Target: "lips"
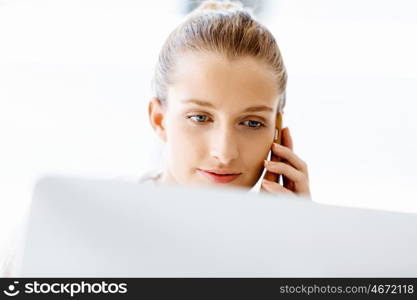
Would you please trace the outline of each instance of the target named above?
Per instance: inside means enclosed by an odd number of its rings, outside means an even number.
[[[239,177],[241,173],[232,172],[224,170],[206,170],[198,169],[197,171],[201,174],[203,175],[211,181],[215,183],[228,183],[234,180]]]

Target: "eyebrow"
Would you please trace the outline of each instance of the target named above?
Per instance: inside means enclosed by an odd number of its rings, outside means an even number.
[[[273,112],[273,110],[271,107],[264,105],[257,105],[259,106],[254,106],[246,108],[243,112],[253,112],[268,111]],[[204,101],[195,99],[190,99],[183,101],[184,105],[186,103],[193,103],[200,106],[204,106],[212,108],[215,108],[215,106],[209,102]]]

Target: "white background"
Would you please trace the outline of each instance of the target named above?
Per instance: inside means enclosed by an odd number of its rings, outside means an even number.
[[[34,182],[41,175],[54,173],[98,177],[137,176],[158,162],[157,141],[148,123],[146,108],[150,95],[150,80],[159,50],[168,33],[179,23],[183,15],[182,1],[66,0],[0,0],[0,247],[4,244],[13,229],[21,220],[24,209],[29,203]],[[356,0],[342,1],[320,0],[283,0],[271,2],[260,20],[276,35],[289,75],[284,125],[290,127],[295,143],[295,152],[308,163],[313,200],[322,203],[375,208],[417,213],[417,191],[416,184],[417,122],[415,116],[417,109],[417,0]]]

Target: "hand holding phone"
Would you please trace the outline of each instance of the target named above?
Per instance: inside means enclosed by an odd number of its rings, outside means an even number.
[[[271,161],[265,161],[265,167],[267,170],[261,185],[261,189],[266,191],[266,192],[279,194],[284,193],[294,195],[307,196],[311,198],[309,183],[308,168],[306,163],[297,155],[293,151],[293,142],[288,128],[282,129],[282,115],[279,111],[277,115],[275,127],[275,134],[273,142],[282,146],[283,147],[271,147]],[[279,181],[282,176],[282,183]]]

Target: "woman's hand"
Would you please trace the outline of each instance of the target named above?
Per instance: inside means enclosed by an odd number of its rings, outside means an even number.
[[[264,178],[262,182],[261,190],[271,193],[278,194],[287,194],[311,197],[309,187],[309,182],[307,164],[296,155],[293,151],[293,142],[288,127],[287,127],[282,130],[282,145],[274,143],[271,148],[274,155],[280,158],[282,162],[269,161],[265,160],[264,165],[267,170],[272,173],[283,174],[283,185],[279,184],[280,183],[270,181]]]

